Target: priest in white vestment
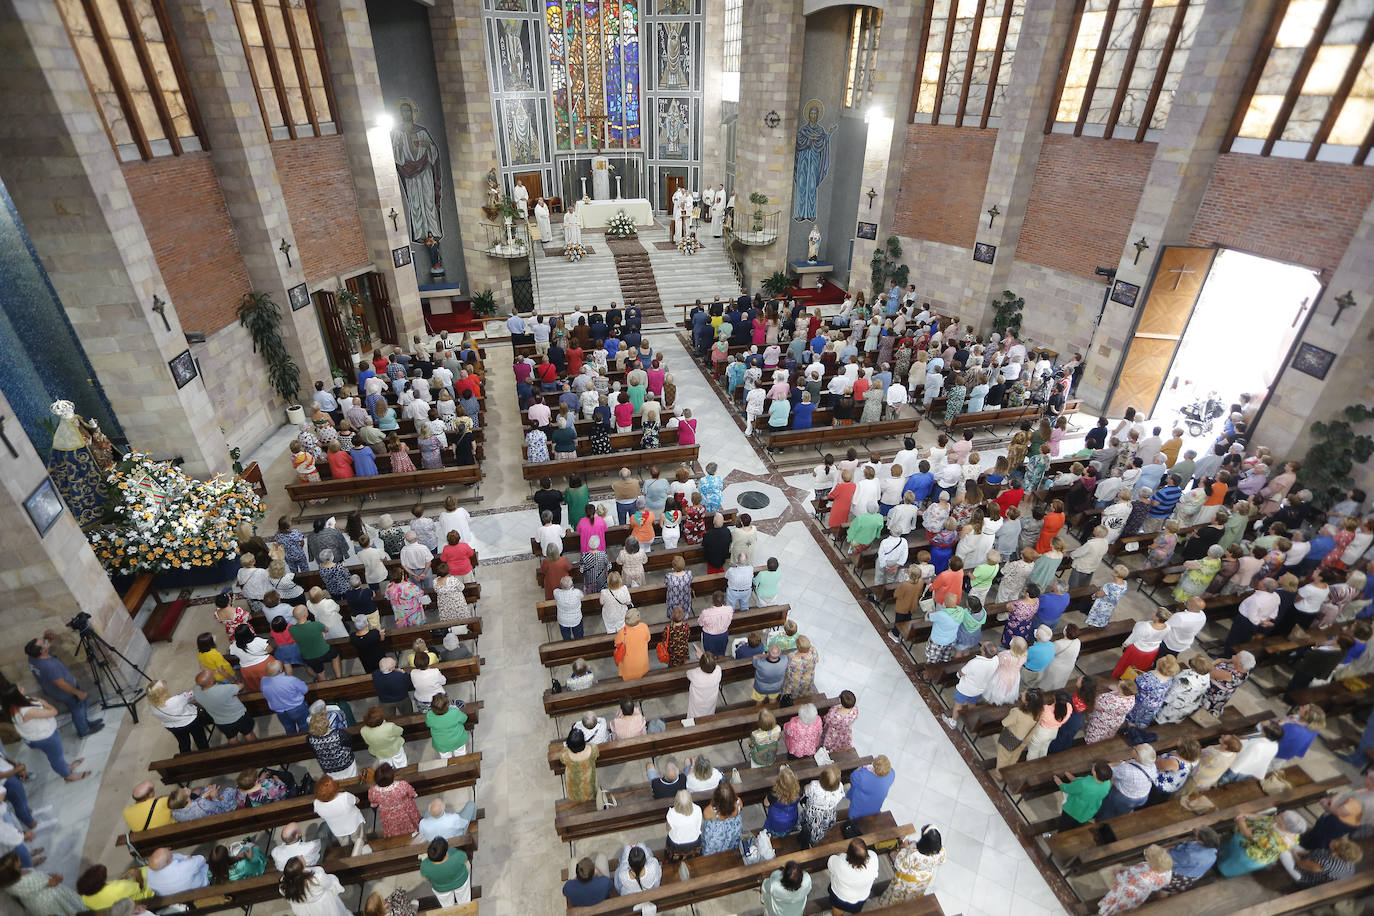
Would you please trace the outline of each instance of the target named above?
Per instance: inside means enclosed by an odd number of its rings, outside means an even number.
[[[542,243],[549,243],[552,239],[549,207],[541,196],[537,200],[533,210]]]
[[[713,193],[708,190],[712,224],[712,235],[717,238],[722,237],[723,233],[724,216],[726,201],[726,197],[723,184]]]
[[[669,211],[669,224],[670,242],[676,242],[681,236],[681,227],[678,221],[678,216],[679,208],[686,197],[686,193],[684,189],[679,187],[672,196]]]
[[[675,205],[674,218],[678,240],[684,238],[691,207],[692,199],[690,195],[685,192],[681,192],[681,196]]]
[[[521,219],[528,219],[528,210],[529,192],[522,184],[516,183],[513,190],[512,197],[517,209],[518,214]]]
[[[563,225],[565,240],[565,245],[581,244],[581,220],[577,204],[565,214]]]

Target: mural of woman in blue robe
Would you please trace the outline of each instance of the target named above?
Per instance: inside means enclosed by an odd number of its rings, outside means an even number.
[[[829,134],[820,122],[825,110],[820,101],[813,99],[805,105],[806,119],[798,128],[795,144],[794,189],[794,206],[793,219],[799,221],[810,221],[816,218],[818,186],[827,173],[829,164]]]

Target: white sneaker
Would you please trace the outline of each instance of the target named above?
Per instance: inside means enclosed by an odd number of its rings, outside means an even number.
[[[951,729],[957,729],[958,725],[956,721],[951,717],[945,714],[941,714],[940,718],[944,725]]]

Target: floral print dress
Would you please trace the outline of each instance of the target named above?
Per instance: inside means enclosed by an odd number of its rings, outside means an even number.
[[[944,421],[947,425],[962,411],[967,391],[966,385],[956,385],[947,390],[946,397],[946,403]]]
[[[1098,916],[1113,916],[1138,908],[1155,892],[1161,890],[1169,884],[1172,876],[1172,871],[1157,872],[1147,863],[1141,862],[1118,873],[1115,883],[1109,892],[1098,903]]]
[[[847,709],[842,706],[834,706],[825,714],[822,745],[829,751],[834,752],[852,749],[852,726],[858,714],[857,708]]]
[[[1026,460],[1026,471],[1024,488],[1027,493],[1034,493],[1040,491],[1049,463],[1049,456],[1037,453],[1029,456]]]
[[[703,506],[691,506],[686,509],[681,527],[682,537],[687,545],[698,545],[702,543],[705,531],[705,520]]]
[[[666,574],[664,579],[666,590],[665,605],[670,610],[675,607],[681,606],[689,618],[692,614],[694,597],[692,587],[694,577],[691,570],[687,569],[681,572],[671,571]]]
[[[742,828],[742,815],[743,805],[741,801],[732,816],[703,819],[701,835],[702,843],[702,856],[737,849],[741,838]]]
[[[384,837],[393,837],[414,834],[418,830],[421,818],[415,799],[417,794],[412,785],[404,780],[397,779],[390,786],[384,787],[373,785],[368,792],[369,802],[378,810],[378,817]]]
[[[723,479],[718,475],[704,475],[697,482],[698,489],[702,497],[702,503],[701,510],[713,513],[720,510],[722,501]]]
[[[1086,618],[1086,625],[1094,627],[1105,627],[1110,621],[1117,607],[1118,602],[1128,589],[1127,583],[1108,582],[1100,587],[1104,594],[1096,598]]]
[[[917,899],[925,895],[935,876],[936,869],[947,859],[944,847],[931,856],[920,852],[914,843],[903,843],[892,857],[894,876],[878,902],[879,908],[895,903]]]
[[[423,593],[417,585],[407,579],[397,583],[390,583],[386,589],[386,597],[390,604],[398,627],[412,627],[424,622],[424,609],[420,599]]]
[[[1185,670],[1172,680],[1164,701],[1154,720],[1158,724],[1173,724],[1181,722],[1197,710],[1211,680],[1207,675],[1190,670]]]
[[[1177,535],[1166,531],[1157,536],[1152,543],[1143,563],[1143,568],[1159,568],[1165,566],[1173,554],[1177,541]]]
[[[547,438],[541,430],[532,430],[525,437],[527,461],[531,463],[549,462],[548,444]]]
[[[406,448],[402,447],[394,451],[389,453],[392,473],[411,473],[416,471],[415,466]]]
[[[1122,695],[1113,691],[1108,691],[1098,695],[1092,712],[1088,717],[1084,730],[1085,743],[1090,744],[1101,742],[1114,736],[1135,704],[1135,698]]]
[[[1033,641],[1034,620],[1038,609],[1038,600],[1026,598],[1013,602],[1008,608],[1008,618],[1005,624],[1001,640],[1001,645],[1004,649],[1009,648],[1012,638],[1019,636],[1029,643]]]
[[[641,421],[641,449],[653,449],[659,447],[659,433],[660,425],[659,421],[652,419],[645,419]]]
[[[1209,587],[1221,567],[1221,559],[1213,557],[1205,557],[1194,562],[1194,567],[1185,570],[1173,592],[1176,601],[1185,602],[1188,598],[1202,595]]]
[[[812,781],[806,787],[804,794],[804,803],[801,807],[801,823],[807,845],[812,846],[819,844],[836,822],[836,810],[844,797],[843,786],[831,791],[824,790],[818,781]]]
[[[285,561],[291,573],[300,573],[308,571],[309,561],[305,548],[305,542],[304,535],[298,531],[293,530],[285,532],[280,532],[272,539],[284,549]]]
[[[431,436],[417,440],[420,453],[422,468],[427,469],[442,469],[441,448],[439,437]]]
[[[1249,673],[1240,671],[1230,660],[1220,660],[1216,666],[1232,675],[1229,681],[1218,681],[1209,677],[1209,682],[1200,707],[1204,708],[1219,718],[1236,690],[1248,679]]]
[[[806,696],[815,691],[815,675],[818,662],[818,651],[813,648],[805,653],[799,650],[793,652],[786,668],[782,689],[782,693],[791,695],[793,698]]]
[[[668,666],[675,667],[684,665],[690,660],[691,624],[687,619],[679,623],[670,622],[665,629],[664,636],[668,651]]]
[[[463,582],[458,576],[450,575],[435,582],[439,620],[444,621],[455,621],[472,617],[472,611],[465,599]]]
[[[1174,679],[1161,678],[1155,671],[1148,671],[1138,675],[1135,679],[1138,690],[1133,707],[1124,721],[1138,728],[1147,728],[1154,720],[1155,716],[1163,704]]]

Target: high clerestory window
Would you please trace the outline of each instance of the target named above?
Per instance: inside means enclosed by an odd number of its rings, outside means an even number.
[[[121,160],[147,159],[206,148],[202,126],[188,85],[161,0],[57,0],[59,8],[105,128]]]
[[[1079,0],[1071,28],[1068,53],[1063,58],[1053,107],[1045,130],[1144,141],[1150,130],[1164,127],[1203,8],[1202,0]]]
[[[1366,164],[1374,138],[1374,0],[1280,0],[1273,14],[1222,150]]]
[[[933,0],[926,4],[922,32],[922,57],[910,112],[911,122],[988,127],[990,120],[1001,116],[1024,11],[1024,0]]]
[[[742,22],[743,0],[725,0],[723,64],[722,65],[722,100],[729,102],[738,102],[740,83],[742,40]]]
[[[233,0],[233,7],[267,131],[273,139],[296,138],[303,135],[319,136],[336,132],[334,99],[318,24],[312,0]]]
[[[881,10],[861,6],[854,9],[848,50],[844,99],[844,107],[848,108],[860,106],[871,90],[876,62],[882,15]]]

